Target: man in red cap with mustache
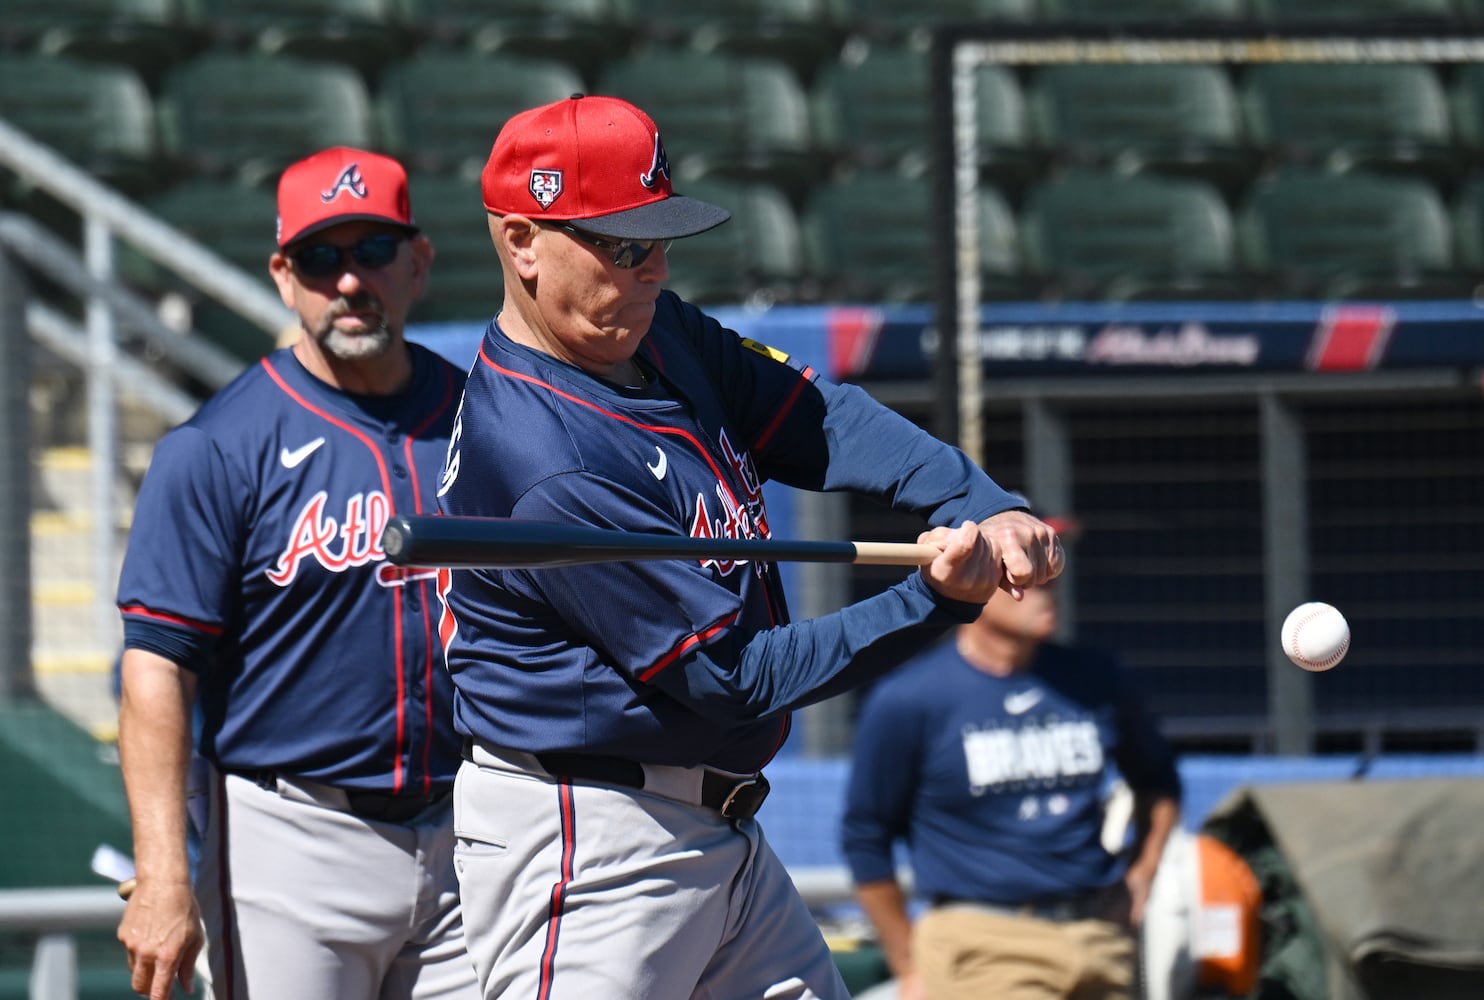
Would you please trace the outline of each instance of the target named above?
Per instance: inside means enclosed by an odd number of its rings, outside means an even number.
[[[333,147],[291,165],[279,181],[277,246],[267,264],[285,304],[296,312],[303,331],[294,343],[265,356],[159,442],[141,489],[117,596],[125,628],[119,747],[133,828],[138,880],[119,928],[137,993],[165,1000],[175,980],[188,987],[204,933],[214,997],[378,997],[384,1000],[464,1000],[475,995],[453,868],[451,788],[460,753],[450,724],[452,692],[438,645],[432,574],[389,565],[379,540],[390,515],[431,510],[464,378],[454,367],[403,337],[405,319],[426,281],[434,250],[413,219],[404,168],[391,158],[361,150]],[[201,708],[200,754],[210,766],[209,804],[194,887],[189,871],[185,803],[193,704]]]

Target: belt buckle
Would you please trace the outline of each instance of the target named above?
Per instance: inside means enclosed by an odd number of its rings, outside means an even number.
[[[770,791],[770,784],[763,774],[759,773],[751,777],[738,781],[732,788],[723,802],[719,810],[722,816],[728,819],[741,821],[752,818],[765,800]]]

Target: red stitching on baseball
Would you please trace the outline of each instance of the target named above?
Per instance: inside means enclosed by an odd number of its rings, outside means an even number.
[[[1336,650],[1329,658],[1322,660],[1316,660],[1304,655],[1299,648],[1299,635],[1305,625],[1325,614],[1325,609],[1317,609],[1300,619],[1295,623],[1290,636],[1291,641],[1290,656],[1305,663],[1315,666],[1324,667],[1339,662],[1348,650],[1350,639],[1348,635],[1345,636]]]

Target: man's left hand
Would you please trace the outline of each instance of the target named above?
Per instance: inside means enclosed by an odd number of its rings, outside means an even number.
[[[999,586],[1018,600],[1026,587],[1044,585],[1059,576],[1065,567],[1065,552],[1055,528],[1026,512],[1013,510],[999,513],[979,523],[979,530],[1001,556],[1004,568]]]

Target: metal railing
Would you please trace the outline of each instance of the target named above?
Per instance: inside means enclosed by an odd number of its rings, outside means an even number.
[[[41,274],[84,306],[82,325],[30,298],[22,304],[26,334],[82,373],[86,388],[86,443],[93,463],[87,501],[91,516],[92,613],[88,629],[100,651],[114,647],[118,625],[111,595],[115,584],[119,499],[115,480],[120,469],[120,392],[172,424],[184,419],[199,403],[135,356],[144,353],[158,357],[214,392],[242,370],[243,361],[203,338],[175,330],[158,317],[153,304],[121,287],[115,275],[115,245],[124,243],[263,330],[265,351],[293,316],[273,292],[210,248],[164,222],[0,118],[0,167],[77,214],[82,224],[82,247],[74,247],[26,217],[13,215],[0,219],[0,250],[27,271]],[[0,686],[0,694],[32,689],[29,659],[0,667],[26,674]],[[13,555],[15,546],[24,542],[7,534],[0,557]]]
[[[78,1000],[77,950],[73,932],[114,928],[120,920],[125,905],[114,890],[101,888],[48,888],[0,890],[0,932],[40,933],[31,964],[29,994],[32,1000]],[[853,884],[846,868],[812,867],[792,870],[790,874],[804,901],[814,909],[853,901]]]
[[[123,912],[124,903],[113,889],[79,888],[0,889],[0,932],[40,932],[31,965],[29,995],[34,1000],[76,1000],[78,995],[77,976],[77,951],[73,932],[111,928],[117,924]]]

